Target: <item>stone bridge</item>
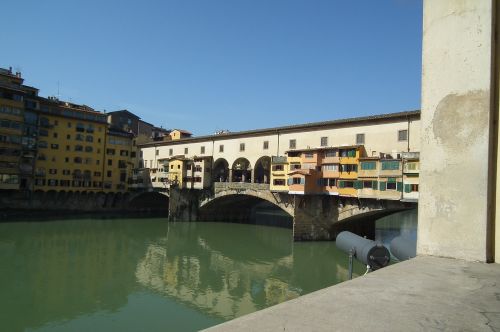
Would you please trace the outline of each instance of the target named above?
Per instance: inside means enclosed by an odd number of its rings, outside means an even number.
[[[264,203],[275,206],[280,209],[290,217],[294,240],[333,240],[340,231],[350,230],[370,238],[374,238],[375,219],[402,210],[416,208],[416,204],[392,200],[385,200],[354,198],[324,195],[293,195],[283,192],[271,192],[267,184],[224,182],[216,182],[211,190],[193,190],[172,188],[170,192],[169,217],[171,221],[230,221],[235,222],[249,220],[257,205]]]

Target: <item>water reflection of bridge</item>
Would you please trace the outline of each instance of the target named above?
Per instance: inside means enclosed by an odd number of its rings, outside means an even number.
[[[312,268],[312,252],[305,250],[293,250],[292,238],[287,230],[279,229],[275,232],[270,232],[270,228],[263,228],[245,225],[238,225],[249,231],[242,247],[241,235],[233,237],[231,233],[221,236],[220,232],[228,229],[227,225],[210,224],[206,225],[181,223],[170,225],[169,234],[159,242],[149,245],[144,258],[139,261],[136,271],[136,277],[139,283],[161,294],[165,295],[204,312],[209,315],[225,319],[231,319],[284,301],[316,289],[307,279],[312,276],[324,279],[322,268]],[[334,277],[340,280],[346,280],[347,270],[336,261],[329,272],[334,272]],[[328,279],[324,287],[333,283],[332,276],[327,272]],[[331,259],[335,262],[335,254]],[[298,285],[306,285],[305,289]],[[271,239],[270,233],[275,235]],[[330,250],[327,255],[332,256]]]

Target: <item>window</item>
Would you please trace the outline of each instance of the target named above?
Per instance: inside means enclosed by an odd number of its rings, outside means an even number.
[[[159,151],[157,148],[155,151],[155,155],[158,156],[159,155]],[[123,150],[122,149],[122,151],[123,151]]]
[[[80,157],[74,157],[74,163],[81,164],[82,162],[82,158]]]
[[[66,151],[70,151],[70,147],[68,144],[66,147]]]
[[[100,164],[100,160],[96,160],[96,165],[99,165]]]
[[[106,149],[106,154],[109,155],[115,155],[115,149]]]
[[[68,140],[71,139],[71,135],[70,134],[66,134],[68,135],[66,136]]]
[[[382,170],[399,170],[399,161],[383,161],[381,167]]]
[[[205,146],[201,146],[200,150],[200,154],[205,154]]]
[[[85,148],[85,152],[93,152],[93,147],[91,146],[86,146]]]
[[[340,156],[343,157],[356,157],[356,149],[351,149],[347,150],[340,150]]]
[[[57,138],[58,137],[58,133],[54,132],[53,134],[53,138]]]
[[[364,170],[375,170],[376,168],[376,162],[374,161],[368,161],[364,162],[361,162],[361,169]]]
[[[83,146],[79,145],[75,145],[74,150],[75,151],[83,151]]]
[[[284,186],[285,184],[285,180],[283,179],[274,179],[273,181],[273,185],[280,186]]]
[[[356,134],[356,144],[360,145],[365,144],[365,134],[363,133],[358,133],[360,134]]]
[[[353,164],[341,164],[340,167],[340,171],[343,172],[349,172],[347,173],[353,172],[357,172],[357,165]]]
[[[99,177],[101,176],[101,172],[99,172],[95,171],[94,174],[94,176]]]
[[[272,168],[273,171],[283,171],[284,169],[284,165],[280,164],[278,165],[273,165]]]
[[[326,158],[331,157],[336,157],[337,155],[337,151],[335,150],[328,150],[326,151],[325,152],[325,156]]]
[[[91,135],[87,135],[86,137],[86,141],[89,142],[93,142],[93,136]]]
[[[339,167],[338,168],[338,164],[326,164],[322,165],[322,170],[325,171],[338,171]]]
[[[292,139],[290,140],[289,141],[289,148],[291,149],[295,149],[296,147],[296,139]]]
[[[308,159],[310,159],[314,157],[314,154],[312,153],[304,153],[304,157]]]
[[[263,144],[263,149],[266,150],[269,148],[269,141],[264,141]]]
[[[65,162],[68,163],[69,163],[69,157],[65,157]]]
[[[38,141],[38,147],[41,148],[46,148],[48,147],[48,143],[45,141]]]
[[[328,146],[328,137],[321,137],[320,144],[322,147],[327,146]]]
[[[185,148],[184,150],[184,154],[186,154],[187,156],[188,152],[188,148]]]
[[[58,149],[59,147],[59,145],[57,144],[51,144],[51,149]]]
[[[396,190],[397,187],[396,180],[395,178],[388,178],[388,179],[386,187],[387,190]]]
[[[108,166],[112,166],[112,159],[108,159],[108,164],[107,162]]]
[[[240,147],[239,151],[241,152],[245,151],[245,143],[240,143]]]
[[[120,156],[128,157],[128,151],[126,150],[120,150]],[[155,150],[157,151],[157,155],[158,155],[158,151],[160,150]]]
[[[47,137],[48,135],[48,130],[44,129],[39,129],[39,136]]]
[[[408,139],[408,130],[399,130],[398,133],[398,141],[407,141]]]
[[[57,169],[49,169],[49,174],[57,174]]]
[[[107,171],[107,177],[112,177],[112,171]]]
[[[84,141],[84,135],[82,134],[76,134],[75,139],[75,140],[80,141]]]
[[[416,192],[418,192],[419,185],[417,184],[406,184],[405,183],[404,188],[405,193]]]
[[[172,156],[173,154],[173,149],[169,149],[169,156]],[[142,151],[141,152],[142,154]]]
[[[84,132],[85,130],[85,128],[83,124],[81,123],[77,123],[76,127],[76,131],[80,132]]]
[[[303,178],[291,178],[291,183],[294,184],[305,184],[305,179]]]
[[[416,162],[409,162],[405,165],[407,166],[407,170],[417,170],[417,167],[418,163]]]

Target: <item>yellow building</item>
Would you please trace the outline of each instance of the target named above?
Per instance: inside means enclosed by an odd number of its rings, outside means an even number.
[[[13,189],[15,190],[20,188],[20,163],[22,148],[22,135],[24,108],[23,98],[25,93],[22,89],[23,78],[22,80],[20,73],[13,74],[11,69],[0,69],[0,189]]]
[[[184,138],[188,138],[192,136],[192,135],[193,134],[188,131],[180,129],[174,129],[169,133],[171,140],[178,140]]]
[[[103,191],[103,158],[107,125],[106,118],[104,114],[95,111],[88,106],[62,102],[54,98],[40,98],[40,104],[38,138],[38,151],[35,166],[35,181],[34,190],[46,191],[50,190],[81,191]]]
[[[103,184],[104,191],[124,191],[128,190],[128,184],[132,178],[133,169],[136,168],[136,146],[133,134],[121,130],[113,129],[108,129],[106,139],[104,168],[103,177],[104,177]]]
[[[188,160],[183,156],[175,156],[170,159],[168,165],[169,165],[168,174],[168,180],[171,186],[177,186],[180,188],[184,188],[184,180],[186,177],[186,168]]]
[[[359,145],[355,145],[353,146],[339,147],[339,170],[338,191],[340,196],[357,197],[357,190],[360,189],[359,185],[359,181],[357,181],[358,176],[359,158],[365,155],[365,150],[363,146]]]
[[[271,159],[271,163],[270,186],[270,190],[274,192],[283,191],[287,192],[289,190],[288,181],[289,164],[286,156],[273,156]],[[300,164],[300,158],[296,158],[299,159]]]

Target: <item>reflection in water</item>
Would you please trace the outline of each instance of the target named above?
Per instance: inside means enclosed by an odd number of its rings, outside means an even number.
[[[204,223],[169,223],[161,219],[119,219],[113,220],[73,220],[46,222],[12,223],[0,223],[0,310],[2,331],[15,331],[118,330],[122,331],[195,330],[210,326],[334,284],[347,278],[347,257],[336,249],[334,242],[293,243],[290,229],[238,224]],[[356,263],[355,274],[364,273],[364,267]]]
[[[401,235],[416,242],[417,236],[417,222],[418,220],[417,209],[413,209],[393,214],[377,220],[376,223],[376,240],[381,242],[388,248],[390,248],[390,242],[396,237]]]
[[[141,284],[160,293],[200,310],[208,315],[228,320],[273,305],[346,279],[347,275],[346,264],[347,258],[334,247],[334,243],[313,243],[293,244],[290,231],[284,229],[249,225],[234,225],[214,223],[178,223],[170,224],[167,235],[160,245],[150,244],[144,257],[137,266],[136,277]],[[358,265],[357,272],[362,271],[362,267]]]

